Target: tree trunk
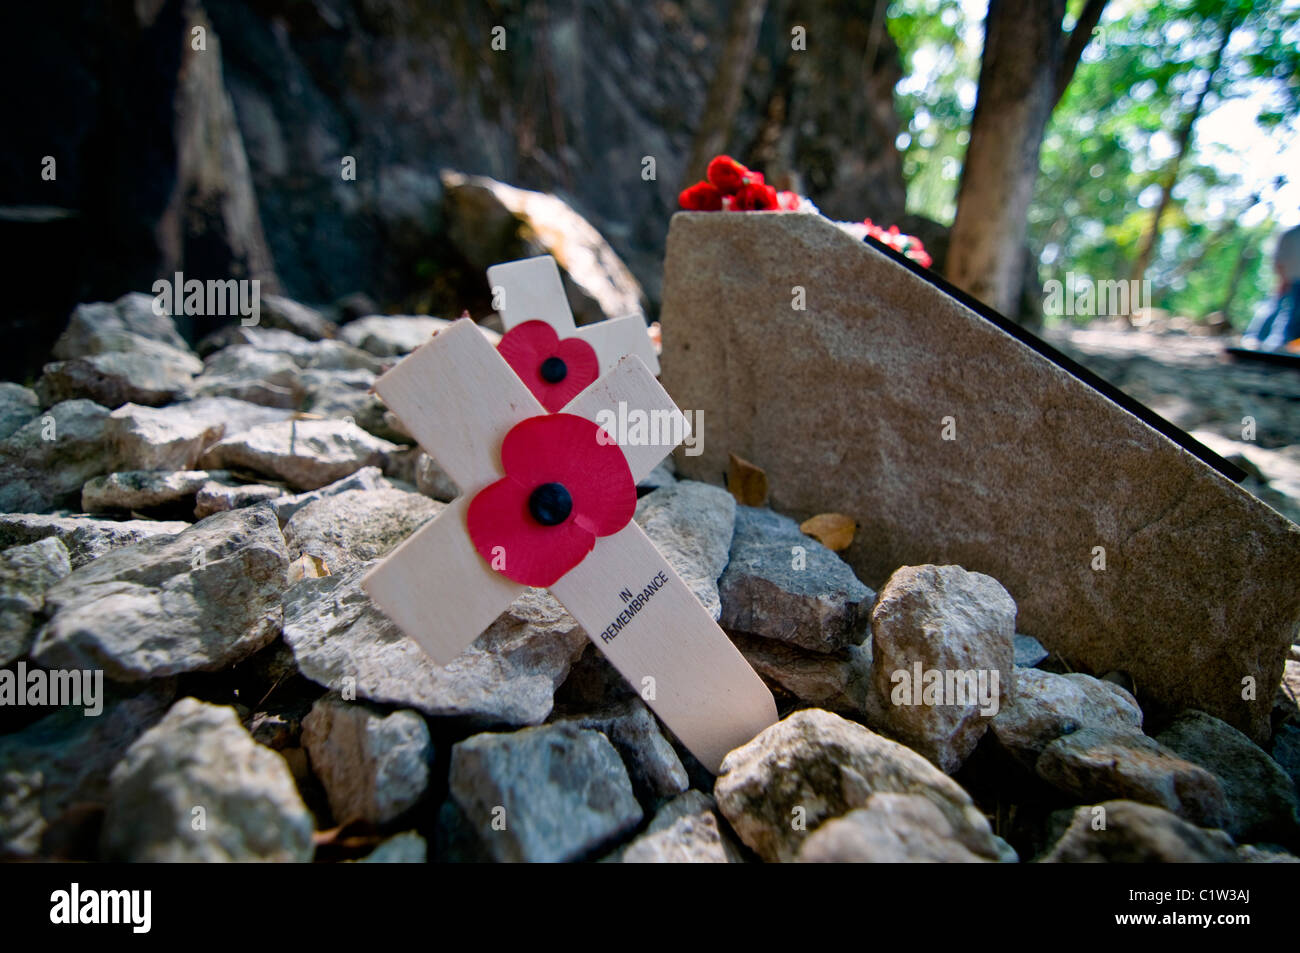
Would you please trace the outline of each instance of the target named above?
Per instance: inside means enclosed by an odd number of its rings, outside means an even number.
[[[1160,197],[1144,235],[1130,276],[1132,280],[1142,280],[1148,268],[1161,232],[1161,223],[1172,197],[1172,191],[1177,181],[1181,166],[1190,144],[1195,123],[1200,118],[1207,96],[1213,88],[1223,55],[1237,22],[1235,12],[1229,14],[1223,25],[1223,32],[1204,81],[1193,106],[1185,116],[1178,131],[1175,153],[1168,165],[1160,183]]]
[[[1254,244],[1248,234],[1243,240],[1240,249],[1221,308],[1224,321],[1230,331],[1232,323],[1232,316],[1231,307],[1241,281],[1248,265],[1254,258],[1253,250]]]
[[[732,123],[739,107],[744,86],[756,49],[759,31],[768,0],[733,0],[722,52],[712,79],[684,173],[682,189],[703,178],[709,161],[725,149]]]
[[[990,0],[976,106],[962,176],[947,262],[947,276],[955,284],[1000,311],[1014,317],[1023,280],[1024,252],[1028,210],[1038,173],[1039,155],[1045,127],[1057,98],[1057,83],[1063,59],[1061,23],[1066,0]]]

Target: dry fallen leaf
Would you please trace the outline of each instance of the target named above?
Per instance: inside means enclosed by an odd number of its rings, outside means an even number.
[[[765,471],[733,453],[729,455],[729,464],[727,487],[739,504],[749,506],[762,506],[766,503],[768,494],[768,481]]]
[[[305,554],[290,563],[288,573],[289,583],[293,584],[304,579],[325,577],[331,574],[324,560],[311,554]]]
[[[853,541],[857,527],[856,520],[844,514],[831,512],[816,515],[800,524],[801,531],[807,535],[811,536],[833,551],[839,552],[848,548]]]

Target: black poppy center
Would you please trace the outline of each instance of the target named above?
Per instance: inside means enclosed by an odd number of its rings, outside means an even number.
[[[529,498],[529,508],[534,520],[545,526],[553,526],[562,523],[571,513],[573,504],[571,494],[563,484],[556,482],[551,482],[540,485],[533,490]]]
[[[567,375],[567,364],[557,356],[548,357],[541,365],[540,370],[541,377],[547,382],[554,384],[563,381]]]

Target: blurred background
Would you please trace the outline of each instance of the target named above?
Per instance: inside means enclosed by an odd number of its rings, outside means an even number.
[[[701,177],[709,157],[724,151],[812,199],[831,219],[892,224],[920,238],[949,279],[1028,325],[1043,325],[1046,281],[1147,279],[1152,311],[1122,315],[1124,323],[1199,332],[1240,330],[1276,287],[1269,259],[1278,232],[1300,223],[1297,125],[1300,0],[929,0],[689,0],[628,3],[621,0],[61,0],[9,9],[4,148],[0,160],[0,223],[10,275],[4,377],[30,380],[77,301],[110,300],[181,270],[187,278],[259,277],[264,288],[327,310],[340,321],[365,313],[485,313],[484,265],[531,251],[598,261],[599,279],[570,282],[583,320],[626,306],[656,313],[666,232],[681,187]],[[576,213],[570,220],[527,192],[547,193]],[[1047,323],[1085,322],[1093,316],[1046,315]]]

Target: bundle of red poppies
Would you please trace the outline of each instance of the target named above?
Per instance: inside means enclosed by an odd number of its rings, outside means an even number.
[[[707,169],[707,181],[698,182],[680,193],[679,204],[684,211],[817,211],[806,199],[791,191],[779,191],[766,184],[762,173],[750,169],[729,156],[719,155],[710,162]],[[919,238],[901,232],[895,224],[883,229],[867,218],[859,225],[840,224],[860,238],[864,234],[893,248],[925,267],[931,267],[932,260]]]
[[[749,169],[729,156],[719,155],[710,162],[707,169],[707,180],[694,184],[680,193],[679,202],[682,209],[692,211],[798,211],[801,206],[801,198],[794,192],[777,190],[765,183],[763,174]]]
[[[895,224],[886,229],[873,223],[869,217],[862,221],[868,236],[898,251],[927,268],[931,266],[932,258],[925,250],[922,242],[918,238],[901,232]]]

